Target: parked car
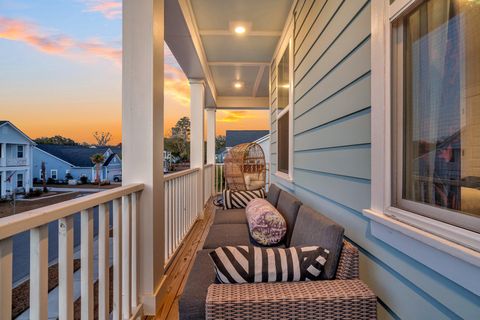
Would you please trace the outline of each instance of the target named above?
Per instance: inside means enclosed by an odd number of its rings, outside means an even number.
[[[115,175],[113,177],[113,181],[116,182],[121,182],[122,180],[122,175],[120,174]]]

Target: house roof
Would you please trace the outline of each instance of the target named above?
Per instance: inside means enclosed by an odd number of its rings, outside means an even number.
[[[269,134],[269,130],[226,130],[226,148],[233,147],[239,144],[253,142],[262,137]]]
[[[74,165],[78,167],[92,167],[93,165],[90,158],[95,154],[99,153],[104,154],[109,148],[114,154],[121,153],[121,148],[115,147],[97,147],[73,146],[65,145],[43,144],[38,144],[37,147],[42,150],[53,155],[54,156]],[[111,160],[109,156],[105,163],[110,159]]]
[[[23,136],[28,140],[34,145],[36,145],[36,143],[22,131],[18,128],[12,123],[10,121],[4,120],[0,120],[0,126],[2,126],[6,124],[8,124],[15,130]]]
[[[103,165],[104,166],[108,166],[113,159],[118,155],[115,152],[111,154],[105,161]],[[112,151],[114,150],[112,149],[111,149]]]

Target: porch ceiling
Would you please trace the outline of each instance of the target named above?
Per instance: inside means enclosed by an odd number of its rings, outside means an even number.
[[[211,90],[212,100],[207,106],[235,108],[235,104],[248,101],[246,105],[237,105],[243,108],[253,107],[258,108],[268,108],[268,68],[275,51],[285,25],[293,0],[176,0],[166,6],[166,39],[167,43],[187,75],[191,77],[188,69],[192,69],[192,60],[197,60],[201,66],[203,77]],[[179,7],[194,50],[186,59],[181,57],[185,52],[177,52],[180,48],[185,49],[185,44],[181,45],[179,41],[185,42],[185,37],[173,39],[170,35],[173,31],[169,27],[169,7],[173,7],[176,3]],[[247,30],[244,34],[238,34],[233,31],[234,27],[242,24]],[[222,101],[235,101],[234,105],[221,105]],[[240,84],[240,88],[235,87],[236,82]]]

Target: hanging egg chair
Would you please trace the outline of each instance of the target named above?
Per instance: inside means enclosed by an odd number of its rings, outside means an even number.
[[[244,143],[236,146],[229,150],[224,160],[224,174],[227,188],[236,191],[246,191],[257,190],[265,187],[266,179],[266,166],[264,152],[260,145],[256,143]]]

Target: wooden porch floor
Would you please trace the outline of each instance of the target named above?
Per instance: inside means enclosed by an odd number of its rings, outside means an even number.
[[[192,229],[186,237],[178,252],[166,271],[166,279],[161,291],[161,299],[162,303],[157,311],[157,315],[147,319],[179,319],[178,306],[178,300],[182,293],[189,274],[193,264],[196,252],[202,247],[206,237],[208,229],[213,220],[213,215],[215,207],[211,198],[204,209],[204,219],[196,222]]]

